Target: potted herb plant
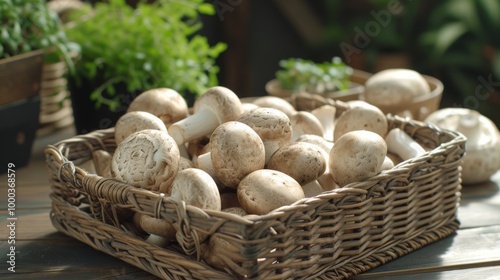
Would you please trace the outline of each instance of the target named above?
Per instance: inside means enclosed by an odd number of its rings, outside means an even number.
[[[440,1],[428,16],[427,31],[419,35],[420,49],[426,51],[419,55],[423,64],[446,84],[445,96],[449,98],[448,106],[463,107],[480,111],[499,125],[500,121],[498,110],[500,103],[500,91],[498,87],[500,79],[500,40],[497,35],[500,31],[500,5],[499,1],[479,0],[463,0],[459,1]]]
[[[22,166],[28,163],[31,152],[31,148],[39,122],[40,102],[39,92],[41,87],[42,69],[45,61],[58,57],[65,57],[70,66],[71,61],[68,54],[71,46],[60,24],[58,15],[49,8],[45,0],[5,0],[0,2],[0,117],[2,121],[0,127],[1,135],[0,146],[2,157],[2,163],[5,167],[9,161],[17,166]]]
[[[291,58],[280,61],[280,69],[275,73],[275,78],[266,84],[266,92],[270,95],[286,98],[291,96],[295,92],[301,91],[316,94],[337,98],[343,97],[349,99],[356,99],[358,94],[360,94],[363,87],[361,82],[365,79],[365,73],[360,71],[355,70],[348,66],[338,57],[334,57],[331,61],[316,63],[312,61],[299,58]]]
[[[139,3],[133,7],[122,0],[110,0],[88,5],[68,13],[68,22],[66,30],[69,38],[81,45],[81,55],[75,65],[75,72],[68,77],[77,132],[82,133],[113,126],[118,118],[123,114],[130,103],[138,94],[145,90],[162,87],[172,88],[182,94],[188,102],[204,92],[206,88],[217,84],[217,74],[219,70],[214,61],[227,45],[218,42],[215,46],[210,46],[206,38],[197,33],[202,27],[200,19],[201,14],[215,15],[214,7],[202,0],[160,0]]]

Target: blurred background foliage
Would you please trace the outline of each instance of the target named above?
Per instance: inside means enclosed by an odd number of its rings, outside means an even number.
[[[439,1],[423,0],[418,1],[406,0],[319,0],[315,1],[297,0],[250,1],[246,0],[205,0],[216,7],[217,16],[204,19],[204,27],[201,31],[213,43],[221,41],[228,44],[228,49],[217,59],[220,67],[219,80],[220,84],[231,88],[242,97],[266,94],[264,88],[266,82],[274,78],[281,60],[294,57],[320,62],[339,56],[351,67],[373,73],[388,68],[409,68],[440,79],[445,86],[441,107],[463,107],[480,111],[500,125],[500,114],[496,113],[500,106],[500,0],[443,0]]]

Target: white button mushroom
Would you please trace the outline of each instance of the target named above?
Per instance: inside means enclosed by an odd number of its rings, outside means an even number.
[[[180,156],[178,147],[173,138],[163,131],[147,129],[136,132],[124,139],[114,152],[111,167],[113,178],[133,186],[169,194],[170,192],[170,186],[178,170],[179,158]]]
[[[187,205],[191,205],[203,209],[215,210],[220,211],[221,209],[221,201],[219,191],[215,182],[209,174],[198,168],[188,168],[178,172],[172,184],[170,197],[178,201],[185,201]]]
[[[211,134],[215,128],[221,124],[229,121],[233,121],[244,112],[240,101],[237,95],[229,89],[221,86],[216,86],[209,89],[194,102],[193,109],[193,114],[188,117],[173,124],[168,127],[168,132],[175,140],[179,145],[204,136]]]
[[[148,235],[145,241],[149,243],[160,247],[164,247],[168,245],[171,241],[175,239],[176,230],[173,226],[173,224],[163,219],[153,217],[137,212],[134,215],[135,225],[138,229],[148,234]]]
[[[185,118],[188,116],[188,107],[184,98],[175,90],[168,88],[156,88],[141,93],[130,103],[127,112],[138,111],[146,111],[156,116],[162,120],[166,126],[169,126],[170,124]]]
[[[315,180],[303,186],[305,192],[307,197],[319,194],[319,192],[332,190],[338,187],[333,180],[331,175],[329,172],[329,155],[335,143],[328,141],[322,137],[317,135],[306,134],[299,137],[296,141],[310,143],[316,145],[321,148],[324,152],[322,153],[325,159],[326,167],[326,171]]]
[[[388,126],[387,120],[385,115],[379,108],[362,101],[357,101],[356,105],[352,106],[341,114],[337,119],[335,125],[334,138],[334,142],[347,132],[358,130],[365,130],[374,132],[383,137],[387,134]]]
[[[235,188],[243,177],[256,170],[264,168],[265,162],[265,150],[263,142],[257,133],[250,127],[243,123],[235,121],[231,121],[220,125],[213,132],[210,138],[210,152],[198,156],[196,166],[205,171],[222,182],[227,187]]]
[[[283,112],[289,117],[291,117],[296,111],[292,104],[289,103],[289,102],[282,98],[274,96],[262,96],[264,97],[259,97],[255,99],[252,103],[258,105],[259,107],[272,108],[277,109]]]
[[[403,161],[418,157],[426,153],[425,149],[405,132],[399,128],[392,128],[386,136],[385,140],[388,148],[388,152],[393,153],[399,156]]]
[[[298,182],[291,177],[279,171],[267,169],[260,169],[251,173],[242,179],[237,188],[237,194],[242,208],[247,212],[251,214],[264,215],[282,206],[289,205],[305,197],[303,189]]]
[[[311,112],[305,111],[299,111],[290,116],[290,120],[292,127],[292,136],[291,141],[295,141],[302,135],[307,134],[311,134],[321,136],[323,136],[323,128],[320,121]]]
[[[203,209],[221,211],[221,201],[218,189],[212,178],[205,172],[199,169],[193,168],[188,168],[178,172],[171,186],[171,198],[177,201],[184,201],[186,205],[191,205]],[[161,247],[165,246],[175,238],[177,232],[176,225],[164,219],[156,218],[140,214],[139,221],[140,229],[150,234],[146,241]],[[208,236],[205,234],[199,234],[201,243]]]
[[[171,194],[171,198],[178,201],[184,201],[186,205],[191,205],[206,210],[210,210],[221,211],[221,200],[219,191],[217,185],[210,175],[202,170],[195,168],[188,168],[179,172],[172,183]],[[176,239],[181,245],[183,241],[183,236],[179,234],[180,232],[178,223],[174,223],[173,226],[177,230]],[[197,232],[199,242],[202,243],[207,239],[209,235],[201,232]],[[185,248],[183,247],[186,253],[192,252],[192,248]]]
[[[306,134],[302,135],[296,139],[296,142],[304,142],[316,145],[321,148],[326,152],[327,156],[329,155],[331,149],[333,148],[334,144],[333,142],[329,141],[322,137],[318,135],[310,134]]]
[[[254,109],[259,108],[259,106],[253,103],[247,102],[242,102],[243,111],[246,112],[250,111]]]
[[[267,163],[272,154],[281,147],[289,143],[290,143],[292,135],[292,128],[289,117],[281,111],[273,108],[262,108],[260,107],[244,113],[235,120],[241,122],[251,127],[259,136],[263,142],[265,149],[265,162]]]
[[[148,129],[154,129],[167,132],[167,128],[163,121],[158,117],[149,112],[143,111],[132,111],[126,113],[119,118],[115,125],[115,132],[114,130],[116,144],[118,145],[127,137],[133,133],[141,130]]]
[[[420,73],[410,69],[388,69],[376,73],[366,80],[364,87],[365,88],[361,98],[369,103],[381,108],[389,108],[396,113],[403,110],[404,106],[409,103],[412,103],[414,99],[420,96],[425,95],[430,93],[430,86]]]
[[[266,167],[269,169],[280,171],[292,177],[301,185],[305,185],[315,180],[325,172],[326,168],[325,153],[321,148],[316,145],[304,142],[294,142],[283,146],[276,151],[271,157]]]
[[[379,135],[373,132],[364,130],[358,130],[349,132],[338,138],[330,154],[330,161],[329,163],[330,171],[336,183],[341,187],[351,183],[365,180],[379,173],[380,172],[387,153],[387,147],[383,138]]]
[[[467,138],[466,145],[466,153],[463,158],[461,175],[463,184],[474,184],[486,181],[500,169],[500,133],[494,123],[485,116],[474,110],[459,108],[445,108],[437,111],[429,115],[425,120],[425,122],[431,123],[443,129],[454,130],[460,132]]]

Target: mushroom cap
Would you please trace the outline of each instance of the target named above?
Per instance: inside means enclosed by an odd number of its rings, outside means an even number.
[[[146,215],[140,214],[139,223],[142,230],[150,234],[160,236],[170,240],[175,238],[176,231],[173,224],[163,219],[159,219]]]
[[[462,171],[461,176],[463,184],[474,184],[486,181],[500,169],[500,133],[494,123],[487,117],[474,110],[462,108],[444,108],[430,114],[424,121],[435,125],[443,129],[453,130],[462,133],[467,138],[466,147],[466,153],[462,161]]]
[[[206,91],[194,102],[193,106],[193,110],[194,114],[202,110],[207,109],[211,111],[216,117],[220,125],[221,124],[230,121],[234,120],[240,115],[244,112],[243,107],[239,98],[234,92],[229,89],[225,87],[220,86],[216,86],[210,88]]]
[[[201,169],[193,168],[188,168],[178,172],[172,184],[170,197],[178,201],[183,201],[187,204],[203,209],[216,210],[221,210],[221,198],[216,184],[210,175]]]
[[[282,206],[289,205],[305,197],[304,191],[298,182],[288,175],[279,171],[268,169],[260,169],[251,173],[241,180],[241,181],[237,188],[237,194],[242,208],[249,213],[252,214],[262,215]]]
[[[380,172],[387,153],[387,146],[383,138],[379,135],[373,132],[364,130],[358,130],[346,133],[337,140],[331,151],[329,159],[329,170],[336,183],[341,187],[353,182],[359,182],[374,176]]]
[[[274,96],[262,96],[264,97],[255,98],[257,99],[253,100],[253,104],[255,104],[259,106],[260,107],[272,108],[277,109],[283,112],[289,117],[295,113],[296,111],[292,104],[282,98]]]
[[[322,150],[319,146],[310,143],[302,142],[294,142],[283,146],[280,148],[272,155],[267,164],[267,168],[280,171],[292,177],[302,186],[310,182],[315,180],[325,172],[327,163],[326,162],[326,152]]]
[[[259,136],[263,142],[277,140],[282,146],[290,141],[292,134],[292,130],[289,117],[279,109],[259,107],[244,113],[237,118],[236,121],[241,122],[251,127]]]
[[[376,73],[366,80],[365,87],[362,98],[369,103],[378,106],[396,106],[402,104],[411,103],[414,98],[430,93],[430,86],[419,72],[409,69],[387,69]]]
[[[243,123],[235,121],[230,121],[219,126],[215,129],[210,138],[210,143],[211,161],[217,178],[226,186],[236,188],[241,179],[253,171],[264,168],[265,162],[265,150],[263,142],[257,133],[250,127]]]
[[[133,133],[118,145],[113,155],[111,170],[113,178],[132,186],[160,192],[168,194],[170,190],[170,186],[178,170],[179,161],[180,155],[178,147],[173,138],[163,131],[147,129]]]
[[[141,93],[132,101],[128,108],[127,112],[138,111],[146,111],[160,118],[165,124],[167,126],[188,116],[188,107],[184,98],[175,90],[168,88],[158,88],[154,89],[151,89]]]
[[[365,130],[374,132],[384,138],[388,131],[388,125],[386,115],[377,107],[367,103],[363,105],[358,103],[356,106],[352,106],[338,117],[335,124],[334,137],[334,143],[345,133],[357,130]]]
[[[148,129],[154,129],[167,132],[166,126],[162,120],[158,117],[148,112],[144,111],[132,111],[126,113],[120,117],[115,125],[115,141],[118,146],[126,137],[127,137],[133,133],[141,130]]]
[[[296,142],[304,142],[313,144],[318,146],[324,150],[328,155],[334,145],[334,143],[326,140],[326,139],[318,135],[310,134],[303,134],[296,139]]]
[[[316,116],[314,116],[311,112],[305,111],[298,111],[290,117],[290,123],[291,121],[293,135],[292,136],[292,141],[296,141],[297,138],[304,134],[311,134],[321,136],[323,136],[323,128],[321,123]]]

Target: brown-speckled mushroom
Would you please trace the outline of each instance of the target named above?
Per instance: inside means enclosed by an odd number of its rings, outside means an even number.
[[[237,194],[242,208],[250,214],[264,215],[282,206],[289,205],[305,197],[304,191],[298,182],[287,174],[279,171],[268,169],[260,169],[251,173],[241,180],[237,188]]]
[[[114,153],[111,168],[113,177],[118,180],[133,186],[169,194],[170,192],[170,186],[178,170],[179,160],[180,155],[178,147],[173,138],[163,131],[147,129],[139,131],[132,134],[123,141],[116,149]]]
[[[132,101],[128,108],[127,112],[138,111],[146,111],[156,116],[162,120],[167,127],[171,124],[187,117],[188,115],[188,108],[185,99],[175,90],[168,88],[154,88],[141,93]]]
[[[334,142],[346,133],[357,130],[364,130],[371,131],[378,134],[384,139],[388,131],[388,123],[385,115],[379,108],[362,101],[357,101],[357,105],[352,106],[341,114],[336,120],[334,132]]]
[[[266,167],[269,169],[278,170],[294,178],[301,186],[315,180],[325,172],[327,163],[325,153],[321,148],[314,144],[303,142],[294,142],[283,146],[276,151],[271,157]]]
[[[210,138],[210,151],[199,156],[196,163],[197,167],[216,177],[223,184],[228,187],[235,188],[243,177],[256,170],[264,168],[265,164],[265,150],[263,142],[257,133],[250,127],[243,123],[235,121],[231,121],[218,126],[213,132]]]
[[[233,121],[244,112],[239,98],[234,92],[227,88],[220,86],[210,88],[197,99],[193,106],[193,114],[186,118],[175,123],[168,127],[168,132],[175,140],[180,145],[195,139],[211,134],[217,126],[229,121]]]
[[[282,98],[274,96],[263,96],[257,98],[253,100],[253,104],[255,104],[259,106],[259,107],[272,108],[277,109],[283,112],[289,117],[291,117],[296,111],[292,104]]]
[[[167,132],[167,127],[161,119],[154,115],[148,112],[144,111],[132,111],[127,113],[126,113],[119,118],[115,125],[115,132],[114,130],[116,144],[118,145],[127,137],[133,133],[141,130],[148,129],[154,129]]]
[[[317,117],[310,112],[306,111],[299,111],[291,115],[290,120],[292,127],[293,132],[291,141],[295,141],[302,135],[307,134],[311,134],[321,136],[323,136],[323,128],[320,122]]]
[[[273,108],[264,108],[260,107],[244,113],[235,120],[250,126],[261,138],[265,148],[265,162],[267,163],[272,154],[281,147],[287,144],[291,141],[292,133],[292,129],[289,117],[281,111]]]
[[[347,133],[340,137],[336,142],[330,153],[329,169],[336,183],[341,187],[353,182],[361,181],[369,178],[377,174],[381,171],[382,166],[387,154],[387,146],[383,138],[379,135],[373,132],[364,130],[355,130]]]

